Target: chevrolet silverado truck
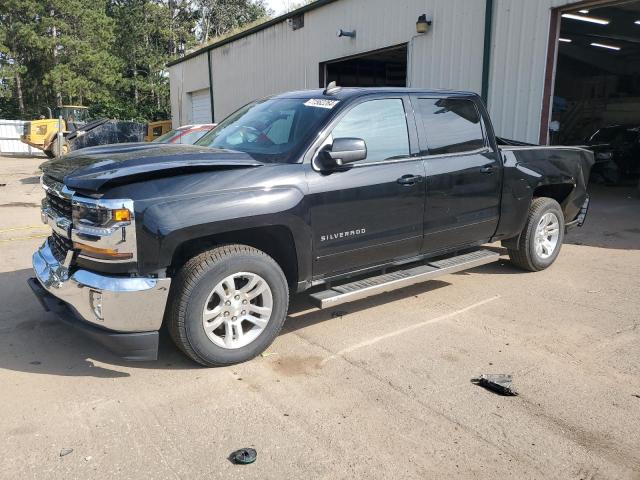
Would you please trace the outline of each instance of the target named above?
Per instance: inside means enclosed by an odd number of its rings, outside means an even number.
[[[86,148],[43,164],[42,220],[52,228],[52,234],[32,256],[35,277],[28,282],[45,308],[94,337],[121,356],[133,360],[156,360],[160,328],[165,327],[178,347],[194,361],[206,366],[228,365],[249,360],[269,347],[285,322],[291,293],[307,292],[312,303],[323,309],[495,261],[500,255],[483,244],[501,240],[514,264],[530,272],[548,268],[559,254],[566,229],[583,223],[588,207],[587,182],[594,154],[582,148],[529,146],[496,138],[485,107],[476,93],[392,88],[342,88],[332,85],[326,89],[286,93],[250,103],[228,117],[194,145],[126,144]]]

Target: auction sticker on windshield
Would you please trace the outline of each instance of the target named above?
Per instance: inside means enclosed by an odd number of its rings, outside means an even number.
[[[316,99],[310,99],[304,103],[304,105],[314,107],[324,108],[331,109],[335,107],[339,102],[338,100]]]

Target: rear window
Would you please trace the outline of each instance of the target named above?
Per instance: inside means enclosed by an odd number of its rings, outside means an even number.
[[[461,153],[476,150],[485,147],[485,142],[479,114],[475,105],[472,101],[464,99],[440,99],[418,98],[418,111],[421,118],[429,149],[431,155]]]

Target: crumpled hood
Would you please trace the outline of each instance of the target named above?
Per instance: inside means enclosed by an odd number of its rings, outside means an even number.
[[[245,153],[199,146],[152,143],[127,143],[86,148],[71,153],[61,158],[49,161],[40,166],[44,174],[64,183],[71,189],[97,191],[104,187],[152,178],[174,175],[196,171],[258,167],[264,165]]]

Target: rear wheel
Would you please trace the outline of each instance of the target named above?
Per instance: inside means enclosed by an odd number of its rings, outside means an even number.
[[[509,249],[508,252],[512,263],[526,270],[533,271],[539,271],[547,268],[554,262],[560,251],[564,238],[564,218],[562,210],[558,202],[550,198],[540,197],[532,202],[524,228],[520,236],[516,249]]]
[[[276,262],[263,252],[245,245],[226,245],[203,253],[193,258],[180,270],[173,283],[167,321],[170,333],[177,346],[194,361],[206,366],[222,366],[241,362],[251,359],[266,349],[279,333],[287,314],[289,295],[286,277]]]

